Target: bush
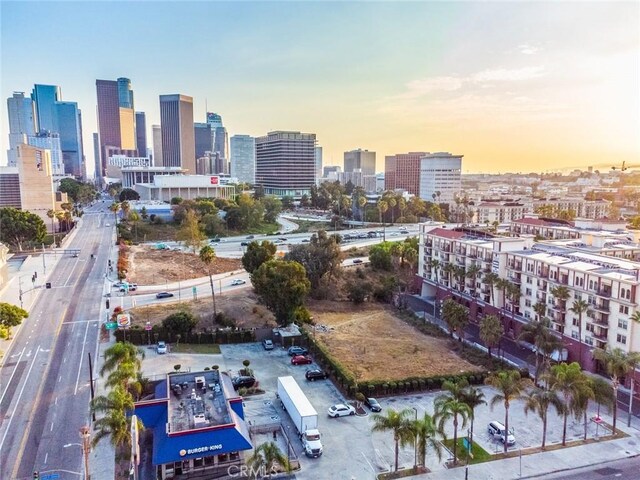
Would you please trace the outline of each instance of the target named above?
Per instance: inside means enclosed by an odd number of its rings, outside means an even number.
[[[227,315],[223,312],[218,312],[215,318],[215,322],[219,325],[223,327],[228,327],[235,328],[237,324],[235,319]]]
[[[163,320],[162,324],[165,329],[174,334],[178,334],[182,335],[189,334],[194,329],[198,322],[194,315],[190,312],[186,311],[181,311],[170,315]]]

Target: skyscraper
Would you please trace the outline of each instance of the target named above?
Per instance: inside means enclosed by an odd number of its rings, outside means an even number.
[[[100,147],[99,134],[95,131],[92,136],[93,136],[94,167],[95,171],[94,173],[94,177],[97,185],[101,185],[102,173],[102,168],[100,151]]]
[[[385,157],[385,190],[403,189],[414,195],[419,195],[420,185],[420,166],[421,158],[428,154],[428,152],[411,152],[404,154],[398,154]]]
[[[109,80],[96,80],[98,125],[100,145],[101,165],[101,169],[100,176],[104,176],[106,170],[107,160],[107,147],[121,149],[121,141],[118,82]]]
[[[152,131],[153,153],[153,166],[163,166],[162,144],[161,125],[152,125]]]
[[[226,129],[223,124],[221,115],[211,112],[207,112],[207,123],[210,125],[211,129],[213,145],[213,152],[218,152],[223,162],[225,162],[229,159],[228,138],[228,134]]]
[[[344,172],[349,173],[360,170],[363,175],[374,175],[376,166],[376,153],[367,150],[357,149],[350,151],[344,152]]]
[[[60,86],[35,84],[32,92],[31,97],[35,105],[36,117],[36,131],[47,131],[54,132],[56,125],[56,102],[61,100]]]
[[[65,173],[80,177],[84,176],[83,161],[82,131],[80,111],[76,102],[64,102],[60,101],[56,103],[56,132],[59,133]]]
[[[321,146],[316,146],[314,151],[315,153],[315,165],[316,170],[315,172],[316,180],[316,185],[319,185],[322,175],[323,157],[323,150]]]
[[[7,98],[7,102],[9,126],[9,149],[7,152],[9,166],[15,166],[17,159],[17,145],[25,143],[25,136],[36,135],[34,103],[31,98],[25,97],[24,92],[14,92],[12,97]]]
[[[193,98],[188,96],[177,94],[160,95],[161,130],[163,165],[171,167],[181,167],[193,175],[196,171],[195,152],[195,141],[193,115]]]
[[[133,92],[131,86],[131,81],[127,78],[122,77],[117,79],[119,105],[121,108],[134,109]]]
[[[140,157],[147,157],[147,141],[146,120],[146,116],[144,112],[135,112],[136,136],[136,149]]]
[[[303,133],[295,131],[274,131],[256,139],[256,184],[262,186],[266,194],[270,194],[278,196],[288,196],[300,198],[303,194],[309,194],[311,188],[315,183],[316,168],[315,159],[315,150],[316,138],[315,134]]]
[[[461,188],[461,177],[462,155],[455,155],[445,152],[437,152],[439,153],[427,154],[421,158],[420,169],[420,190],[419,195],[423,200],[434,201],[434,194],[437,194],[437,200],[442,203],[453,203],[456,194],[460,192]]]
[[[197,159],[204,156],[205,152],[213,152],[213,145],[212,138],[211,125],[207,123],[194,123],[195,152],[195,158]]]
[[[255,138],[248,135],[233,135],[230,140],[230,176],[237,178],[240,182],[252,184],[255,184],[255,166],[256,162],[255,145]]]

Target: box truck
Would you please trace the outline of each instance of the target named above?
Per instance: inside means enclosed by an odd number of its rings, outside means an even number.
[[[277,393],[281,401],[282,407],[286,410],[293,422],[302,441],[305,453],[309,457],[319,457],[323,451],[318,428],[318,416],[316,411],[307,398],[293,377],[278,377]]]

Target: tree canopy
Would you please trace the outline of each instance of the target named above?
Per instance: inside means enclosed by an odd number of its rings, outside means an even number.
[[[197,320],[191,312],[186,311],[182,311],[171,314],[162,321],[163,327],[175,334],[189,334],[197,324]]]
[[[258,269],[263,263],[273,259],[277,249],[276,245],[269,241],[264,240],[260,242],[256,241],[250,242],[245,253],[242,258],[242,262],[243,266],[247,272],[252,273]]]
[[[0,338],[9,338],[11,335],[11,328],[20,325],[23,319],[28,318],[28,312],[21,308],[7,303],[0,303]]]
[[[392,270],[391,242],[382,242],[378,244],[371,247],[369,253],[369,258],[371,266],[376,270]]]
[[[286,260],[296,261],[304,267],[312,289],[312,291],[316,291],[323,281],[330,282],[333,277],[340,267],[342,260],[342,254],[336,237],[332,235],[328,235],[326,231],[322,230],[315,234],[313,234],[308,245],[296,245],[292,246],[286,256]]]
[[[250,277],[256,293],[264,305],[273,312],[278,323],[284,326],[294,321],[296,309],[302,305],[310,289],[310,284],[303,266],[297,262],[293,261],[271,260],[262,264]]]
[[[132,200],[139,200],[140,198],[139,194],[134,190],[130,188],[125,188],[120,191],[119,198],[120,202],[122,202]]]
[[[28,242],[43,243],[47,232],[44,221],[38,216],[30,212],[8,207],[9,208],[0,208],[0,241],[22,250],[23,243]]]

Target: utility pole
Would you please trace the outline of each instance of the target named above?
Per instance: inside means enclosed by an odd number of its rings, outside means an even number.
[[[87,352],[88,354],[89,369],[90,385],[91,401],[93,402],[95,395],[93,377],[92,359],[91,354],[90,352]],[[92,411],[92,419],[95,423],[96,419],[95,411]]]
[[[91,448],[91,438],[90,429],[87,425],[80,428],[80,434],[82,441],[82,447],[83,451],[85,472],[84,476],[85,480],[90,480],[89,467],[89,455]]]
[[[23,308],[23,292],[22,287],[21,278],[19,275],[19,295],[20,307]]]

